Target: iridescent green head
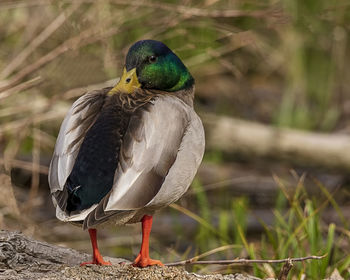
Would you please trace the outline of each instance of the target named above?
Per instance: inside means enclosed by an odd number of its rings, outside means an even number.
[[[162,90],[172,92],[189,88],[194,84],[194,80],[189,71],[182,62],[166,45],[161,42],[153,40],[141,40],[131,46],[126,57],[126,61],[125,66],[127,71],[130,71],[135,68],[138,81],[141,84],[141,88]]]

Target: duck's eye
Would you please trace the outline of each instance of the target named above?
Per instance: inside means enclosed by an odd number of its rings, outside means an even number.
[[[150,63],[155,63],[157,61],[157,57],[153,55],[148,58],[148,59]]]

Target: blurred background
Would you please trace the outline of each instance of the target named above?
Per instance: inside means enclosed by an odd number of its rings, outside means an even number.
[[[60,125],[71,104],[80,96],[90,90],[115,84],[122,71],[125,55],[130,45],[139,39],[154,39],[163,41],[185,62],[196,80],[196,110],[203,120],[206,132],[207,144],[204,160],[188,193],[175,204],[160,211],[155,217],[151,243],[152,256],[166,262],[181,260],[200,255],[204,259],[264,258],[269,259],[328,254],[323,260],[295,264],[288,279],[324,279],[337,269],[344,278],[350,277],[350,175],[350,47],[350,3],[346,0],[331,1],[323,0],[202,0],[163,1],[83,0],[58,1],[40,0],[0,1],[0,228],[21,231],[41,240],[90,252],[90,241],[87,233],[76,227],[56,220],[48,188],[47,176],[49,164]],[[100,249],[104,255],[133,259],[137,255],[141,239],[140,224],[122,227],[107,227],[99,233]],[[185,267],[188,271],[229,273],[245,271],[260,277],[277,276],[282,265],[222,266],[213,265]]]

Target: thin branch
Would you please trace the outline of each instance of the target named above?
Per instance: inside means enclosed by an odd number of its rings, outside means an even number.
[[[37,196],[39,188],[40,178],[40,154],[41,140],[39,136],[38,138],[38,132],[40,129],[40,123],[34,123],[33,140],[32,161],[32,171],[31,186],[28,199],[25,204],[24,207],[25,210],[31,212],[33,206],[33,202],[34,200]]]
[[[216,229],[209,223],[204,219],[186,208],[174,203],[171,204],[169,206],[172,208],[184,214],[198,222],[200,224],[205,227],[219,237],[228,242],[230,241],[224,236]]]
[[[276,9],[272,10],[271,9],[254,11],[250,11],[234,10],[230,9],[226,10],[214,10],[204,9],[182,5],[166,4],[159,2],[137,1],[115,0],[112,2],[118,4],[129,5],[133,5],[139,7],[147,7],[157,9],[166,10],[164,11],[174,12],[190,16],[204,17],[221,18],[245,17],[244,16],[259,18],[267,17],[273,15],[282,13],[281,9],[277,14]]]
[[[243,245],[229,244],[231,245],[226,245],[218,247],[203,253],[192,258],[191,257],[192,262],[196,261],[200,259],[214,254],[218,252],[235,248],[241,248],[242,246]]]
[[[256,176],[250,175],[246,175],[248,176],[235,177],[215,182],[206,184],[202,186],[204,190],[197,190],[192,189],[186,192],[184,196],[183,197],[196,195],[197,194],[203,192],[205,192],[218,189],[219,188],[227,187],[228,185],[232,185],[242,183],[249,183],[256,182]],[[261,183],[262,179],[258,181]]]
[[[140,7],[144,7],[163,10],[165,11],[172,12],[189,16],[219,18],[247,17],[262,18],[275,17],[279,17],[283,14],[282,9],[274,7],[275,8],[270,9],[251,11],[245,11],[234,9],[221,9],[223,10],[215,9],[205,9],[194,7],[190,7],[185,5],[171,4],[166,4],[160,1],[159,2],[147,1],[137,1],[117,0],[113,0],[112,3],[123,5]],[[32,5],[51,5],[50,1],[40,1],[36,1],[12,4],[2,5],[2,7],[7,8],[25,7]],[[95,3],[97,0],[84,0],[85,3]],[[66,0],[62,2],[73,2],[76,0]]]
[[[30,171],[33,171],[38,172],[42,174],[48,174],[48,167],[43,165],[37,165],[33,167],[33,163],[32,162],[19,160],[13,159],[9,159],[0,158],[0,165],[5,165],[5,162],[9,164],[10,164],[11,168],[14,167]]]
[[[306,261],[304,260],[314,259],[318,260],[323,258],[327,256],[327,254],[320,256],[310,256],[295,258],[290,258],[274,260],[268,260],[250,259],[246,259],[224,260],[215,260],[199,261],[195,260],[198,258],[193,258],[182,261],[164,264],[167,266],[177,266],[189,264],[217,264],[221,265],[238,264],[242,264],[263,263],[278,263],[295,262]]]
[[[38,46],[39,46],[57,30],[74,12],[83,3],[79,1],[80,2],[75,2],[61,13],[35,38],[7,65],[0,74],[0,79],[4,79],[10,76],[14,72],[18,69],[18,68]]]
[[[6,98],[12,94],[16,92],[23,91],[31,88],[36,86],[40,84],[43,80],[40,76],[38,76],[34,78],[19,84],[1,93],[0,94],[0,100]]]
[[[17,85],[24,78],[30,74],[36,71],[45,65],[53,60],[57,57],[70,50],[74,50],[113,35],[120,31],[118,27],[112,27],[107,30],[103,35],[99,35],[101,28],[98,26],[86,30],[82,32],[77,36],[69,39],[33,63],[24,68],[20,71],[11,79],[5,85],[0,88],[0,92],[7,90]]]
[[[4,158],[3,164],[6,170],[11,170],[12,167],[11,162],[14,159],[20,148],[20,144],[28,135],[29,134],[28,129],[30,125],[30,121],[27,119],[25,119],[20,130],[16,130],[16,141],[12,141],[12,143],[6,147],[3,154]],[[1,137],[1,133],[0,131],[0,135]],[[1,160],[0,163],[1,165]]]
[[[110,22],[112,26],[106,30],[103,26],[98,25],[83,31],[77,36],[68,39],[60,45],[55,48],[45,55],[39,58],[38,60],[24,68],[17,73],[10,79],[4,82],[0,81],[0,92],[7,90],[17,85],[23,79],[27,76],[35,72],[42,67],[61,55],[69,51],[75,50],[87,45],[103,40],[121,32],[120,25],[124,19],[130,20],[129,14],[129,10],[124,10],[122,15],[119,17],[117,22],[113,24]],[[108,25],[106,21],[104,26]],[[140,18],[138,16],[133,19]],[[101,31],[105,30],[104,32]]]
[[[2,3],[0,3],[1,10],[8,9],[26,8],[34,6],[48,5],[52,5],[51,1],[43,0],[27,1],[29,0],[25,1],[10,1]]]
[[[62,94],[60,98],[67,100],[68,99],[75,98],[79,96],[81,96],[86,93],[93,90],[113,86],[119,81],[119,78],[114,78],[116,79],[111,79],[101,83],[92,84],[81,87],[74,88],[70,89],[64,93]]]

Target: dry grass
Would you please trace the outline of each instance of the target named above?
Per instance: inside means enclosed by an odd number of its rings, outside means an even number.
[[[19,213],[35,211],[40,203],[40,184],[44,183],[40,176],[45,175],[60,123],[73,100],[88,90],[113,84],[121,72],[125,54],[130,44],[141,39],[150,38],[164,41],[180,56],[196,78],[198,111],[207,111],[277,125],[324,131],[342,130],[349,133],[350,101],[350,72],[345,70],[350,56],[348,23],[350,14],[350,5],[344,0],[332,3],[325,0],[313,1],[224,1],[220,0],[196,1],[161,1],[83,0],[79,1],[20,0],[0,2],[0,157],[0,163],[8,173],[13,168],[30,171],[30,180],[26,185],[30,190],[16,207],[7,176],[3,184],[4,197],[10,197],[5,207],[0,200],[2,217],[7,217],[11,212],[17,220]],[[216,247],[227,246],[227,239],[230,235],[224,225],[231,216],[220,215],[221,227],[216,233],[211,224],[202,220],[211,216],[205,197],[194,191],[199,204],[196,217],[198,222],[221,240]],[[245,228],[236,227],[234,241],[240,243],[239,251],[253,257],[254,251],[249,241],[245,243]],[[245,201],[241,201],[233,207],[237,217],[244,224]],[[206,230],[200,229],[197,245],[206,242],[205,238],[212,237]],[[221,162],[228,159],[215,150],[207,153]],[[28,226],[23,219],[19,221],[27,232],[35,231],[28,216]],[[0,223],[2,227],[13,226],[1,218]],[[269,267],[254,268],[268,274]],[[182,253],[172,252],[184,258],[191,250]],[[134,236],[127,242],[135,244]],[[348,229],[344,225],[343,230],[348,234]],[[277,232],[282,239],[284,232]],[[334,202],[328,198],[327,205]]]

